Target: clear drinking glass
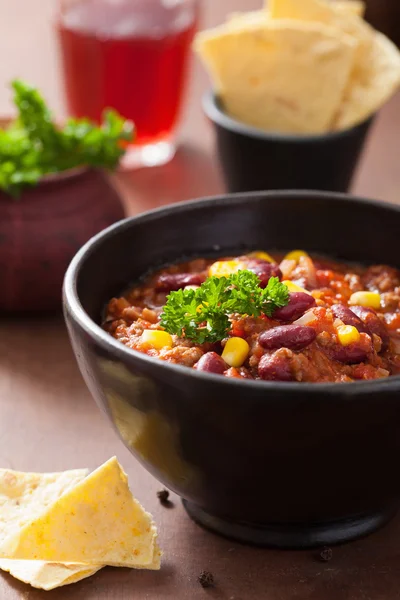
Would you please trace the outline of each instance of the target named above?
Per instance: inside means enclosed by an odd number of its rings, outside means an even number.
[[[198,0],[59,0],[59,10],[57,23],[68,112],[71,116],[84,117],[99,121],[103,110],[108,107],[116,108],[124,117],[134,121],[137,133],[135,143],[129,147],[124,159],[124,165],[130,167],[162,165],[172,158],[175,152],[175,134],[186,81],[191,44],[198,22]]]

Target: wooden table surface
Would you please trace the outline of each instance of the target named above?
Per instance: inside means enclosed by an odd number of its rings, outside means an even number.
[[[57,318],[11,320],[0,318],[0,466],[20,470],[51,471],[82,467],[94,468],[113,455],[117,455],[129,475],[132,490],[154,515],[160,529],[160,541],[165,554],[161,572],[143,572],[109,568],[80,583],[47,593],[34,590],[6,575],[0,575],[0,600],[39,600],[43,598],[85,600],[171,599],[176,600],[195,600],[209,597],[227,600],[392,600],[400,598],[400,518],[370,538],[334,550],[332,562],[320,563],[311,552],[280,552],[249,548],[219,538],[198,528],[187,517],[177,497],[169,510],[159,505],[155,492],[161,487],[129,454],[96,407],[79,374],[62,320]],[[195,62],[180,135],[181,145],[176,157],[168,166],[118,175],[117,182],[123,192],[129,214],[171,202],[220,192],[223,188],[212,146],[212,133],[201,113],[200,97],[208,81],[199,65]],[[62,94],[58,72],[56,46],[50,23],[55,0],[0,0],[0,21],[2,28],[0,39],[0,114],[9,112],[10,102],[6,84],[12,77],[20,76],[41,87],[59,115],[63,113]],[[355,181],[354,191],[368,196],[398,203],[400,196],[400,171],[398,157],[400,130],[400,99],[398,95],[382,111],[376,123]],[[257,8],[257,0],[207,0],[204,4],[204,25],[219,23],[230,10]],[[214,572],[217,586],[214,590],[202,590],[196,577],[204,569]]]

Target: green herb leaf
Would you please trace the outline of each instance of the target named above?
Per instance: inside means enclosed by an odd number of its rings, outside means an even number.
[[[261,312],[270,317],[276,309],[286,306],[289,301],[289,289],[285,284],[281,283],[278,277],[270,278],[266,287],[262,290],[261,297]]]
[[[133,123],[124,119],[114,110],[108,109],[104,111],[102,123],[98,126],[87,119],[69,119],[63,128],[58,128],[54,122],[50,111],[38,90],[19,80],[15,80],[11,83],[14,91],[14,102],[18,111],[17,119],[5,130],[0,130],[0,188],[11,195],[18,196],[25,187],[34,185],[46,174],[59,172],[79,166],[89,166],[114,170],[125,151],[124,142],[133,142],[134,130]]]
[[[209,277],[198,289],[182,289],[172,292],[168,295],[161,317],[161,324],[167,332],[188,338],[199,344],[220,341],[228,334],[231,328],[230,316],[235,313],[257,317],[263,314],[271,316],[275,309],[288,305],[289,297],[289,289],[275,277],[271,277],[265,289],[260,289],[258,276],[249,270],[242,270],[227,277]]]

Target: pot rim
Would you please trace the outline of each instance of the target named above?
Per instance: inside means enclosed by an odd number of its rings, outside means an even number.
[[[78,179],[92,172],[102,172],[102,170],[87,166],[80,166],[58,172],[46,174],[40,179],[36,185],[26,187],[21,191],[20,195],[15,197],[9,194],[5,190],[0,190],[0,202],[15,204],[15,203],[28,202],[32,200],[31,196],[33,193],[37,194],[41,189],[49,187],[55,187],[53,193],[56,193],[58,186]]]
[[[49,173],[43,176],[39,181],[36,187],[45,184],[68,180],[69,179],[75,178],[91,170],[95,170],[91,167],[86,165],[82,165],[64,170],[59,172]]]
[[[383,379],[348,382],[309,383],[301,382],[279,382],[225,378],[216,374],[206,373],[180,365],[170,363],[153,358],[129,348],[104,331],[85,311],[80,301],[77,290],[77,280],[81,266],[90,255],[106,240],[116,235],[121,231],[130,228],[134,225],[153,221],[165,215],[195,210],[202,206],[226,206],[238,204],[246,200],[275,197],[317,198],[342,202],[352,202],[360,206],[372,206],[400,213],[400,206],[385,202],[340,193],[299,190],[250,192],[220,195],[185,201],[148,211],[137,216],[129,217],[107,228],[92,238],[80,249],[72,260],[65,275],[63,287],[63,295],[64,311],[101,347],[117,356],[121,361],[129,363],[136,362],[142,363],[155,371],[166,375],[170,372],[186,379],[214,382],[220,385],[243,387],[243,390],[263,391],[273,390],[287,392],[294,395],[307,393],[313,396],[323,394],[334,396],[339,393],[349,398],[363,393],[393,391],[400,391],[400,374]]]

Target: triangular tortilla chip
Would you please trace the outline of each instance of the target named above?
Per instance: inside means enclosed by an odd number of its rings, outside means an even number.
[[[400,53],[397,47],[383,34],[376,32],[373,37],[373,41],[365,59],[351,76],[349,85],[345,93],[343,103],[334,124],[334,129],[345,129],[362,122],[376,112],[396,91],[400,84]]]
[[[344,129],[349,128],[362,122],[372,115],[390,98],[400,85],[400,53],[396,46],[387,38],[374,30],[361,18],[343,9],[344,2],[329,2],[322,0],[271,0],[270,5],[267,11],[270,16],[277,19],[288,18],[301,21],[316,22],[330,26],[351,36],[358,44],[354,65],[347,84],[341,107],[332,123],[333,129]]]
[[[102,568],[103,565],[95,567],[77,563],[56,563],[33,560],[20,560],[0,559],[0,568],[9,573],[15,578],[36,588],[48,591],[59,587],[77,582],[92,575]]]
[[[368,52],[373,41],[374,29],[361,18],[346,11],[338,4],[324,0],[276,0],[271,0],[268,4],[267,13],[271,19],[289,19],[303,22],[312,22],[331,27],[336,30],[349,35],[357,45],[352,72],[356,71],[367,59]]]
[[[359,17],[363,17],[365,12],[366,7],[365,3],[361,0],[331,0],[335,5],[335,7],[344,13],[354,15]]]
[[[265,8],[261,10],[241,12],[235,12],[228,15],[227,21],[227,25],[237,27],[249,22],[256,23],[265,23],[266,20],[270,18],[269,9],[269,4],[267,1]],[[349,15],[363,17],[365,10],[365,3],[360,0],[328,0],[333,4],[335,9],[344,15]],[[287,19],[292,17],[283,17]],[[326,24],[329,24],[329,18]]]
[[[146,565],[136,565],[132,568],[138,569],[151,570],[160,570],[161,564],[162,551],[158,545],[157,541],[155,541],[154,544],[154,549],[152,562]]]
[[[82,563],[61,563],[47,562],[36,560],[22,560],[0,559],[0,568],[21,581],[39,589],[50,590],[77,582],[92,575],[102,568],[103,565],[96,567],[86,565]],[[153,561],[147,565],[138,565],[134,568],[139,568],[149,570],[160,570],[162,552],[155,542]]]
[[[251,23],[260,24],[258,25],[264,24],[268,17],[268,14],[263,10],[256,10],[258,11],[236,12],[229,14],[226,23],[227,26],[232,27],[240,27],[246,24]]]
[[[7,538],[0,546],[0,558],[18,559],[68,563],[76,562],[95,567],[100,564],[113,566],[142,567],[153,564],[157,531],[152,518],[132,495],[129,489],[126,475],[115,457],[108,461],[49,506],[46,511],[34,521],[25,525],[19,532]]]
[[[64,493],[70,490],[87,476],[89,470],[73,470],[56,473],[27,473],[4,469],[0,469],[0,544],[14,531],[18,531],[22,526],[31,521],[44,512],[47,507],[53,503]]]
[[[339,109],[354,61],[357,45],[351,37],[335,29],[315,23],[291,21],[267,21],[263,24],[246,22],[239,28],[224,26],[198,34],[194,46],[209,69],[217,91],[228,114],[245,123],[267,131],[307,134],[327,132]]]
[[[358,42],[368,45],[371,41],[371,37],[374,30],[361,18],[349,11],[343,10],[343,3],[330,2],[325,0],[270,0],[266,6],[266,10],[271,19],[291,19],[303,22],[314,22],[323,24],[332,27],[350,35],[355,38]]]
[[[19,472],[7,469],[0,469],[0,544],[8,537],[39,516],[64,493],[71,489],[88,475],[88,469],[66,471],[57,473],[29,473]],[[3,559],[0,563],[0,569],[8,572],[16,578],[35,587],[48,590],[53,588],[80,580],[97,572],[103,565],[91,566],[75,564],[66,565],[36,561],[23,561]]]

